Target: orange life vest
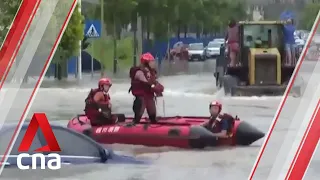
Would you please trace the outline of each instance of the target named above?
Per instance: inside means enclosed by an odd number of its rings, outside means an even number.
[[[220,132],[221,130],[221,123],[219,122],[223,121],[227,121],[228,123],[228,127],[227,132],[230,137],[234,134],[232,134],[233,127],[234,129],[235,118],[228,114],[225,113],[223,114],[218,115],[218,116],[214,121],[212,125],[213,132],[216,133]]]
[[[142,71],[144,74],[147,80],[150,82],[156,81],[156,73],[149,69],[138,67],[132,67],[130,70],[131,86],[129,90],[134,96],[149,96],[153,97],[154,96],[154,92],[152,89],[150,84],[139,80],[135,79],[135,76],[138,71]]]
[[[97,113],[99,113],[98,108],[99,110],[99,105],[98,103],[94,101],[94,97],[96,93],[97,93],[102,91],[98,88],[96,89],[91,89],[91,90],[88,95],[86,99],[85,100],[85,111],[97,111]],[[103,102],[99,102],[105,104],[109,104],[110,102],[110,98],[109,94],[104,94],[104,98]]]

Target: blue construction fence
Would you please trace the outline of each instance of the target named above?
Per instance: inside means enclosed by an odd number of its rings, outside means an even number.
[[[158,58],[160,60],[164,59],[164,58],[166,54],[168,45],[167,41],[161,41],[151,42],[150,44],[150,41],[144,40],[143,45],[143,52],[150,52],[153,56]],[[223,38],[220,36],[212,36],[204,38],[200,38],[198,39],[193,37],[181,38],[171,38],[170,41],[170,48],[174,48],[172,46],[178,42],[183,42],[184,44],[197,43],[204,43],[205,46],[211,41],[216,38]],[[91,70],[91,56],[88,52],[82,51],[82,71],[85,72],[90,72]],[[68,60],[67,71],[68,69],[68,74],[75,74],[77,71],[77,57],[72,57]],[[49,76],[53,76],[55,71],[55,64],[51,64],[48,70],[46,75]],[[95,59],[94,60],[94,65],[93,69],[96,71],[101,69],[100,63]]]
[[[85,72],[91,72],[91,56],[88,52],[84,51],[82,51],[82,71]],[[76,56],[69,58],[67,66],[68,74],[75,74],[77,71],[77,58]],[[48,69],[46,76],[54,76],[56,66],[55,64],[51,64]],[[101,68],[99,61],[96,61],[98,60],[94,58],[93,61],[93,70],[96,71],[100,70]]]

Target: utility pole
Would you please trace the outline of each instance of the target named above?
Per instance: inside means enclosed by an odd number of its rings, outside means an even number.
[[[114,48],[114,53],[113,68],[113,74],[116,74],[117,72],[117,37],[118,39],[117,34],[117,23],[116,16],[114,13],[113,18],[113,36],[114,40],[113,38]]]
[[[136,66],[137,64],[137,47],[138,49],[137,44],[137,14],[135,11],[133,15],[134,16],[133,19],[132,27],[133,31],[133,66]]]
[[[137,53],[139,57],[141,55],[143,50],[141,49],[143,49],[142,45],[143,41],[143,37],[142,24],[142,20],[141,16],[138,16],[137,19],[137,33],[136,31],[137,35],[137,51],[138,49]]]
[[[101,36],[100,38],[103,38],[104,36],[104,0],[102,0],[100,1],[101,9],[101,19],[100,17],[101,21],[101,33],[100,37]],[[102,59],[101,59],[100,60],[101,74],[102,77],[104,74],[104,66],[102,62],[101,64]],[[100,50],[101,48],[100,54],[101,52],[101,56],[100,57],[102,58],[103,56],[103,51],[101,47]]]

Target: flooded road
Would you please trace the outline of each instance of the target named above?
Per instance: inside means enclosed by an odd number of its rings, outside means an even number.
[[[4,169],[3,178],[26,179],[84,179],[136,180],[191,180],[198,179],[204,180],[221,179],[225,180],[246,179],[252,167],[263,140],[262,139],[247,147],[239,147],[198,150],[183,150],[169,147],[153,148],[140,146],[122,145],[105,145],[121,153],[133,155],[139,158],[149,158],[154,160],[154,164],[150,166],[133,166],[107,165],[73,166],[65,167],[58,171],[35,170],[29,171],[20,171],[13,169]],[[159,98],[157,105],[159,115],[173,116],[178,115],[208,116],[208,103],[213,100],[220,100],[223,104],[223,111],[234,115],[238,115],[240,119],[248,122],[265,132],[267,131],[280,101],[282,97],[230,97],[224,96],[223,92],[219,91],[215,88],[215,82],[212,71],[205,72],[187,75],[163,76],[160,80],[166,87],[164,98]],[[82,81],[59,82],[58,83],[47,80],[44,82],[35,99],[29,114],[29,118],[35,112],[45,112],[51,122],[55,122],[65,126],[68,120],[78,114],[83,113],[84,105],[84,100],[91,88],[95,88],[98,77],[91,79],[90,75],[85,75]],[[114,85],[112,86],[111,95],[114,111],[120,113],[124,113],[128,116],[133,114],[132,108],[133,96],[128,94],[129,82],[127,79],[114,79]],[[207,66],[197,62],[194,66],[200,69]]]

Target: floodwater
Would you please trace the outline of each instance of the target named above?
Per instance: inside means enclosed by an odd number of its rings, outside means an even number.
[[[35,170],[23,171],[12,169],[5,169],[3,173],[3,178],[42,180],[40,179],[70,179],[125,180],[192,180],[196,179],[203,180],[221,179],[222,180],[247,179],[262,143],[263,139],[247,147],[240,147],[198,150],[183,150],[169,147],[153,148],[140,146],[122,145],[106,145],[121,153],[130,154],[139,158],[149,158],[153,160],[154,164],[150,166],[108,165],[97,164],[88,166],[73,166],[65,167],[58,171]],[[280,101],[282,97],[230,97],[224,96],[223,92],[219,91],[215,88],[215,81],[212,72],[208,66],[213,70],[214,65],[214,61],[204,63],[195,62],[190,68],[200,72],[187,75],[165,76],[161,77],[161,82],[167,87],[163,98],[158,99],[158,114],[167,116],[174,115],[191,115],[208,116],[208,103],[213,100],[220,100],[223,104],[223,111],[239,116],[243,120],[248,122],[265,132],[267,131]],[[30,112],[29,117],[35,112],[45,112],[49,118],[51,122],[56,122],[62,125],[66,125],[68,120],[74,116],[83,112],[84,104],[84,99],[91,88],[96,87],[97,76],[92,81],[90,75],[85,75],[81,82],[74,81],[57,83],[46,79],[37,95]],[[131,109],[133,98],[128,92],[129,84],[128,80],[124,79],[114,79],[114,84],[112,87],[111,96],[114,110],[119,113],[124,113],[127,115],[132,115]],[[261,179],[266,178],[261,175]]]

